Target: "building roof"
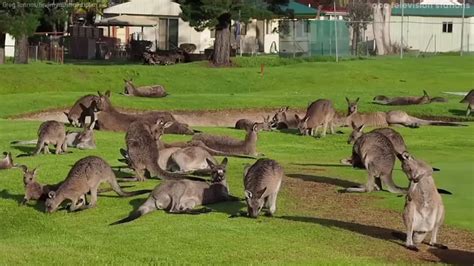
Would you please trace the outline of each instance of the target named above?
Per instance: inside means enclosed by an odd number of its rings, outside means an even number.
[[[96,25],[101,26],[156,26],[158,23],[158,21],[145,16],[120,15],[120,16],[105,18],[99,21]]]
[[[405,4],[404,13],[405,16],[413,16],[436,17],[462,17],[462,6],[452,5],[449,6],[445,5],[431,5],[409,4]],[[465,12],[465,17],[474,17],[474,7],[466,5]],[[392,10],[392,15],[396,16],[400,16],[402,11],[401,7],[393,7]]]
[[[452,5],[461,6],[462,4],[455,0],[424,0],[419,4],[422,5]]]
[[[299,3],[294,1],[288,1],[290,2],[286,5],[285,6],[281,6],[282,11],[287,11],[291,10],[293,13],[295,17],[316,17],[317,13],[317,9]]]
[[[131,1],[109,7],[103,10],[104,15],[113,15],[111,14],[120,15],[132,15],[155,16],[177,16],[181,13],[181,9],[179,4],[174,2],[170,0],[131,0]]]

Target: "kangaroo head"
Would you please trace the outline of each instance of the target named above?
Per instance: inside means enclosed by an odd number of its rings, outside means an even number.
[[[354,144],[356,140],[362,136],[363,134],[363,130],[365,126],[363,123],[361,126],[357,126],[352,120],[351,125],[353,130],[349,136],[347,143],[350,144]]]
[[[431,98],[425,90],[423,90],[423,93],[422,100],[429,101],[431,100]]]
[[[50,191],[48,194],[48,198],[45,202],[45,210],[47,213],[51,213],[57,210],[62,201],[57,197],[57,193],[54,191]]]
[[[211,170],[211,173],[212,183],[218,183],[224,181],[226,177],[225,178],[226,173],[226,169],[228,161],[227,157],[225,157],[220,164],[214,164],[212,161],[207,158],[206,157],[206,162],[207,162]]]
[[[288,111],[289,107],[288,105],[287,107],[283,107],[278,110],[274,115],[271,120],[271,127],[276,127],[280,122],[284,122],[286,121],[286,117],[285,113]]]
[[[248,190],[245,190],[245,196],[247,204],[249,217],[256,218],[263,207],[265,202],[263,195],[265,192],[267,188],[266,187],[258,191],[252,192]]]
[[[350,101],[347,97],[345,98],[348,105],[348,115],[350,115],[357,112],[358,110],[358,103],[360,99],[359,97],[354,101]]]
[[[159,140],[164,133],[164,130],[169,127],[172,126],[173,122],[163,122],[160,118],[155,124],[151,126],[151,133],[155,141]]]
[[[110,98],[111,94],[110,89],[103,94],[102,93],[98,91],[99,98],[96,102],[96,108],[98,111],[102,111],[109,110],[111,106],[111,103]]]
[[[132,91],[134,87],[132,79],[128,80],[124,79],[125,84],[124,89],[124,94],[129,95],[127,94],[131,94],[131,90]]]
[[[84,125],[83,131],[78,133],[73,143],[74,145],[79,146],[82,144],[86,144],[94,140],[94,133],[93,129],[95,125],[95,121],[94,121],[88,125],[89,126]]]
[[[414,158],[406,151],[404,151],[404,152],[396,156],[401,160],[402,164],[402,168],[409,180],[415,183],[419,182],[423,177],[430,176],[433,174],[433,168],[423,161]]]
[[[297,123],[299,132],[302,135],[306,135],[308,132],[308,127],[307,122],[309,118],[309,116],[302,119],[296,114],[295,115],[295,119]]]
[[[31,183],[36,182],[37,178],[38,169],[36,168],[31,171],[26,167],[28,166],[22,165],[17,166],[23,171],[23,183],[26,185]]]

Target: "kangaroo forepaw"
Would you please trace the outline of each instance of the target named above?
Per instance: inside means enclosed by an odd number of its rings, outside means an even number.
[[[436,243],[430,243],[429,245],[436,248],[441,249],[448,249],[448,247],[442,244]]]
[[[408,246],[407,247],[406,245],[407,249],[417,252],[420,250],[416,247],[417,246],[412,245]]]

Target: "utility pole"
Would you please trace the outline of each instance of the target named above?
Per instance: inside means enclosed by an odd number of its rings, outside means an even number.
[[[463,54],[463,48],[464,44],[463,46],[464,38],[464,27],[465,11],[465,0],[463,0],[462,15],[462,20],[461,24],[462,22],[461,29],[461,41],[460,52],[460,56],[464,55]]]
[[[400,0],[401,6],[401,33],[400,50],[400,59],[403,59],[404,53],[403,45],[404,37],[403,39],[404,23],[404,0]]]
[[[336,3],[334,0],[334,18],[335,34],[335,50],[336,58],[336,62],[338,62],[338,45],[337,28],[337,22],[336,7]]]

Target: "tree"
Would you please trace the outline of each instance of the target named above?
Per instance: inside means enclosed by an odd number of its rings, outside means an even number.
[[[379,1],[373,5],[373,17],[374,15],[373,27],[375,43],[376,43],[377,54],[380,55],[390,54],[392,51],[390,36],[390,29],[391,9],[391,5],[388,3],[382,3]]]
[[[0,34],[10,33],[15,39],[15,63],[21,63],[23,64],[28,62],[28,42],[27,37],[34,33],[39,23],[39,19],[42,13],[43,1],[41,0],[3,0],[3,2],[0,6],[0,22],[8,21],[0,30]],[[0,47],[5,45],[4,39]]]
[[[180,4],[182,11],[180,15],[183,20],[189,22],[192,27],[199,31],[209,28],[214,28],[216,33],[215,35],[214,50],[212,61],[215,66],[226,66],[230,65],[230,41],[231,35],[230,28],[232,20],[238,20],[244,22],[248,22],[250,18],[269,19],[275,14],[285,14],[280,6],[286,4],[289,0],[198,0],[173,0]]]
[[[352,44],[351,46],[352,54],[356,54],[358,50],[358,43],[360,38],[360,34],[361,30],[366,30],[368,22],[372,19],[372,11],[371,7],[369,3],[363,2],[360,0],[354,0],[347,5],[348,16],[344,18],[347,22],[347,23],[352,29]]]

